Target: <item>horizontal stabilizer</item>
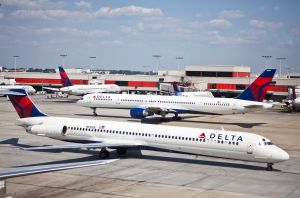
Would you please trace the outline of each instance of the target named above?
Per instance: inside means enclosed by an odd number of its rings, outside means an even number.
[[[48,90],[49,90],[57,92],[61,91],[60,90],[59,88],[45,87],[42,88]]]
[[[0,180],[3,179],[14,177],[29,175],[41,173],[56,171],[70,169],[85,167],[100,165],[104,165],[115,161],[119,159],[113,159],[111,160],[102,160],[83,162],[69,163],[55,164],[47,165],[29,166],[23,167],[9,168],[1,169],[0,172]]]
[[[0,89],[0,95],[9,95],[20,96],[24,96],[27,94],[19,92],[18,92],[11,89]]]

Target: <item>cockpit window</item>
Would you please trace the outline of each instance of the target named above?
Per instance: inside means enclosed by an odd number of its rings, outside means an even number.
[[[263,138],[261,142],[258,143],[259,146],[274,145],[273,144],[270,140],[267,140]]]
[[[272,145],[274,144],[270,141],[268,142],[264,142],[266,146],[267,145]]]

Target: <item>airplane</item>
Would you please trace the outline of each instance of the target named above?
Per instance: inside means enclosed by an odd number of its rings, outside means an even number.
[[[96,109],[99,108],[107,108],[130,109],[130,115],[134,118],[142,119],[148,116],[153,116],[154,114],[162,116],[162,121],[164,120],[166,115],[170,113],[174,115],[173,120],[181,120],[181,117],[177,116],[180,114],[188,113],[203,114],[201,113],[217,114],[232,114],[245,113],[260,109],[268,109],[272,108],[272,104],[264,103],[262,101],[266,93],[266,89],[271,82],[276,70],[274,69],[266,69],[253,83],[236,98],[219,98],[197,97],[172,96],[150,95],[111,94],[102,94],[98,93],[85,95],[77,102],[80,106],[91,108],[93,111],[93,115],[97,116]]]
[[[287,99],[284,101],[285,105],[284,104],[285,108],[286,109],[290,112],[296,111],[300,111],[300,86],[297,86],[289,89],[289,94],[288,99]]]
[[[24,89],[28,92],[27,93],[31,94],[35,94],[36,92],[36,91],[32,86],[28,85],[2,85],[4,86],[0,86],[0,90],[3,89],[10,89],[15,88],[20,89]]]
[[[212,93],[209,91],[201,91],[185,92],[181,92],[179,89],[179,88],[176,83],[173,83],[173,85],[174,91],[176,96],[194,97],[207,97],[212,98],[214,97]]]
[[[131,123],[112,121],[82,119],[78,118],[54,117],[48,116],[37,108],[24,89],[11,89],[5,93],[9,98],[20,118],[17,121],[17,125],[24,127],[26,131],[31,134],[55,139],[68,142],[72,142],[76,144],[46,146],[27,148],[23,150],[40,150],[65,149],[100,148],[99,158],[103,159],[109,157],[109,152],[106,148],[111,148],[116,149],[118,155],[124,155],[128,149],[133,148],[141,149],[145,148],[154,150],[171,151],[175,152],[224,158],[257,162],[267,163],[267,170],[272,170],[274,163],[285,161],[289,159],[289,155],[283,150],[272,143],[271,140],[259,135],[251,133],[209,129],[194,128],[158,125],[138,123]]]
[[[120,87],[117,85],[113,84],[105,85],[106,84],[98,85],[73,85],[67,74],[63,68],[64,67],[59,67],[60,77],[61,75],[61,80],[63,87],[61,88],[55,88],[47,87],[43,87],[44,89],[51,90],[57,92],[61,92],[66,93],[71,95],[82,96],[86,94],[95,93],[101,93],[106,92],[104,93],[118,92],[120,91]]]

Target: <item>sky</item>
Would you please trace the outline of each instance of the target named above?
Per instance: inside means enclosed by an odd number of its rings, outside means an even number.
[[[64,59],[66,69],[78,67],[87,68],[92,67],[101,69],[155,70],[158,64],[161,70],[182,68],[186,65],[242,65],[251,66],[251,71],[261,71],[266,66],[266,60],[261,56],[273,56],[267,61],[268,67],[279,68],[279,62],[276,58],[284,57],[288,58],[282,62],[284,72],[300,71],[300,0],[172,0],[66,0],[0,0],[0,66],[14,68],[14,56],[18,55],[17,62],[17,67],[55,68],[63,63],[61,54],[68,54]],[[153,57],[153,55],[161,55],[159,59]],[[180,56],[184,59],[175,59]]]

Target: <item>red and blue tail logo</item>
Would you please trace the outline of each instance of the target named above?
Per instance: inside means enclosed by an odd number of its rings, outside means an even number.
[[[174,82],[173,85],[173,87],[175,95],[180,95],[180,91],[176,82]]]
[[[61,82],[64,88],[65,87],[72,86],[72,84],[70,80],[67,75],[67,74],[63,68],[64,67],[59,67],[59,70],[61,78]]]
[[[42,113],[35,105],[29,97],[27,93],[24,89],[9,89],[4,92],[4,94],[8,96],[10,100],[17,112],[20,118],[35,117],[47,116],[45,115],[47,114]]]
[[[268,87],[272,81],[274,75],[276,71],[276,69],[266,69],[250,86],[237,97],[235,98],[245,100],[262,102],[265,97],[267,90]]]

